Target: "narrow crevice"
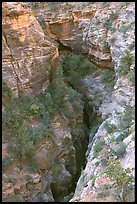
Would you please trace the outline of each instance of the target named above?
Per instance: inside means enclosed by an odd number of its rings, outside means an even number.
[[[56,40],[54,41],[58,43],[58,51],[65,51],[63,50],[68,51],[72,52],[72,48],[68,46],[63,45],[60,41],[61,40]]]
[[[82,99],[84,104],[83,113],[83,124],[82,129],[83,133],[81,135],[79,134],[80,139],[78,138],[77,137],[77,133],[74,132],[72,127],[71,133],[73,142],[73,144],[75,149],[76,165],[76,172],[72,177],[70,185],[68,188],[68,193],[66,196],[71,194],[75,192],[76,186],[79,178],[81,174],[81,171],[85,168],[87,160],[86,159],[86,154],[88,147],[89,143],[89,139],[90,129],[95,126],[94,125],[98,119],[98,118],[97,114],[84,93],[81,88],[78,91],[77,88],[72,84],[67,82],[68,86],[70,86],[72,89],[77,91],[82,94]],[[59,40],[55,40],[58,44],[58,49],[61,57],[62,55],[63,57],[63,53],[68,52],[68,51],[72,53],[73,53],[71,48],[62,44]],[[65,202],[64,199],[64,195],[62,195],[62,198],[58,198],[53,188],[52,191],[55,202]],[[66,165],[66,167],[69,172],[69,167],[68,169]]]

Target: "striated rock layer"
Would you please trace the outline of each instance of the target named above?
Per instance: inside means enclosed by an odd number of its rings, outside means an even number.
[[[2,28],[3,52],[2,50],[3,56],[2,55],[3,78],[8,82],[8,86],[12,88],[17,96],[21,90],[23,92],[26,94],[35,94],[40,92],[46,89],[49,83],[50,77],[50,71],[52,67],[52,64],[58,56],[58,51],[54,44],[47,40],[41,27],[35,17],[32,11],[28,9],[23,7],[20,3],[14,2],[3,3],[2,14]]]
[[[91,3],[89,2],[67,3],[69,2],[60,3],[58,8],[50,8],[47,3],[32,7],[27,3],[8,2],[3,4],[3,25],[2,29],[3,33],[3,77],[15,93],[19,95],[21,91],[27,94],[36,94],[41,92],[47,88],[50,82],[51,76],[51,72],[57,67],[60,58],[58,48],[59,44],[69,47],[72,52],[79,54],[83,54],[100,67],[100,69],[96,71],[91,75],[90,74],[81,79],[81,87],[84,94],[93,108],[102,119],[103,121],[99,127],[95,135],[90,134],[88,149],[86,153],[87,159],[87,163],[81,174],[73,197],[69,202],[94,202],[107,201],[111,202],[128,201],[134,201],[134,193],[132,190],[130,195],[123,195],[122,191],[119,197],[113,196],[114,188],[111,188],[109,193],[105,193],[104,197],[102,191],[104,185],[111,185],[113,182],[107,177],[100,174],[108,166],[107,161],[112,159],[113,163],[119,159],[122,167],[125,168],[129,167],[133,170],[132,174],[134,175],[135,164],[134,159],[135,153],[134,149],[135,145],[134,137],[134,124],[135,120],[134,115],[135,92],[133,83],[134,79],[133,75],[135,66],[134,60],[130,63],[130,58],[134,57],[135,39],[134,33],[135,23],[135,6],[134,2],[95,2]],[[53,122],[54,129],[57,145],[54,146],[51,141],[45,141],[46,146],[40,144],[38,155],[39,166],[46,171],[42,174],[43,188],[42,197],[34,196],[34,200],[48,201],[52,202],[55,193],[60,197],[64,183],[68,185],[71,179],[71,173],[76,171],[75,166],[76,161],[74,157],[75,148],[72,143],[70,130],[66,131],[61,125],[66,123],[57,116]],[[113,85],[109,86],[102,82],[101,72],[107,70],[114,74]],[[98,154],[95,154],[95,147],[99,141],[103,141]],[[67,145],[69,140],[71,144],[65,152],[59,149]],[[124,70],[128,63],[128,69],[122,75],[120,71],[121,67]],[[123,148],[122,156],[118,154],[119,148]],[[52,178],[51,172],[59,175]],[[110,75],[103,80],[111,79]],[[126,61],[121,59],[126,55]],[[110,131],[108,126],[115,129]],[[130,121],[127,122],[127,114]],[[56,163],[57,169],[53,167]],[[49,168],[53,168],[50,173]],[[69,170],[66,170],[66,165]]]

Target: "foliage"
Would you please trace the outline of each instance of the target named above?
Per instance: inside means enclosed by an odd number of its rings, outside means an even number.
[[[119,32],[126,33],[126,32],[131,26],[131,24],[125,24],[127,25],[122,24],[119,29]]]
[[[27,121],[23,121],[22,125],[17,129],[16,142],[16,146],[14,152],[15,156],[21,160],[25,160],[25,159],[29,160],[33,160],[34,158],[35,152],[33,144],[33,141],[30,140],[28,134],[28,126],[26,122]]]
[[[13,184],[14,186],[17,182],[17,179],[10,175],[8,177],[8,182]]]
[[[106,20],[103,24],[103,25],[108,31],[112,26],[112,22],[111,24],[110,20]]]
[[[113,30],[111,31],[114,32],[114,29],[112,27],[112,22],[118,18],[118,14],[122,8],[127,4],[125,2],[121,4],[119,8],[116,9],[109,14],[108,18],[103,24],[104,27],[109,30]]]
[[[112,149],[111,151],[113,155],[116,155],[118,157],[124,156],[122,155],[125,153],[127,146],[124,142],[121,142],[118,144],[113,148]]]
[[[24,201],[23,197],[19,195],[15,195],[13,199],[12,198],[12,202],[24,202]]]
[[[63,2],[48,2],[48,3],[49,8],[53,11],[55,11],[61,6],[59,5]]]
[[[101,81],[104,83],[111,83],[114,79],[115,75],[113,71],[109,70],[110,71],[105,71],[102,73],[101,74]]]
[[[132,105],[127,105],[124,112],[120,115],[119,124],[119,129],[122,131],[126,130],[128,128],[133,124],[133,120],[135,119],[135,114],[134,107],[130,106]]]
[[[67,202],[72,198],[74,193],[72,191],[70,194],[64,197],[63,202]]]
[[[36,173],[39,169],[39,167],[36,161],[33,161],[27,165],[27,170],[31,173]]]
[[[8,86],[5,80],[3,78],[2,81],[2,98],[5,97],[11,97],[12,95],[12,91]]]
[[[2,160],[2,169],[5,170],[11,163],[11,159],[7,156],[3,159]]]
[[[122,141],[128,136],[129,132],[126,130],[124,131],[119,135],[115,138],[115,141],[118,143]]]
[[[84,105],[82,101],[82,95],[68,86],[64,81],[63,73],[61,65],[56,70],[53,76],[53,81],[50,85],[48,91],[45,93],[40,94],[34,97],[30,97],[26,96],[16,99],[12,98],[10,102],[6,104],[5,110],[3,116],[3,125],[9,128],[12,136],[13,142],[17,144],[15,148],[11,148],[13,152],[15,157],[21,160],[25,160],[32,161],[35,159],[35,150],[34,152],[35,143],[39,141],[39,139],[45,137],[50,136],[54,136],[53,127],[52,129],[51,122],[52,118],[54,118],[55,114],[59,113],[63,114],[70,119],[72,119],[72,122],[77,119],[77,114],[74,112],[82,114],[83,109]],[[29,127],[29,121],[32,119],[37,120],[40,124],[36,127]],[[69,103],[73,108],[73,110],[70,110]]]
[[[131,84],[135,86],[135,71],[134,70],[130,70],[128,74],[128,78],[131,83]]]
[[[112,11],[109,15],[109,20],[112,22],[117,19],[118,16],[118,12],[116,11]]]
[[[115,186],[119,187],[120,191],[120,193],[123,192],[122,195],[122,201],[125,201],[123,196],[125,191],[127,191],[128,187],[129,186],[133,186],[134,179],[132,175],[132,171],[131,168],[124,169],[122,166],[121,168],[120,161],[118,160],[114,161],[110,161],[108,162],[109,166],[107,167],[105,171],[106,175],[108,175],[111,180],[114,181],[113,187],[114,186]],[[120,195],[119,197],[121,197]]]
[[[93,175],[92,174],[90,178],[92,181],[92,185],[93,187],[97,178],[97,176]]]
[[[102,191],[98,192],[97,197],[98,198],[104,198],[110,195],[110,194],[109,190],[104,189],[106,190],[103,189]]]
[[[30,175],[26,175],[25,178],[27,182],[28,180],[28,182],[33,180],[33,177]]]
[[[103,140],[98,140],[94,146],[93,151],[94,151],[93,154],[94,157],[97,157],[99,153],[102,149],[104,144],[105,144],[105,141]]]
[[[102,164],[100,165],[106,166],[108,161],[108,159],[104,157],[105,158],[102,158],[100,162]]]
[[[40,124],[36,127],[30,127],[28,130],[28,135],[30,140],[33,141],[34,144],[40,140],[41,138],[46,137],[52,137],[54,135],[52,127],[50,123],[48,124],[47,122],[46,124],[42,123]]]
[[[73,55],[71,54],[67,56],[66,56],[64,60],[62,61],[61,65],[63,69],[63,74],[64,72],[65,79],[68,83],[77,88],[80,82],[79,80],[83,77],[90,72],[92,72],[96,67],[93,63],[89,62],[84,56],[80,55],[75,55],[77,54]]]
[[[39,110],[39,106],[35,104],[32,104],[30,107],[30,111],[33,113],[37,113]]]
[[[37,18],[37,19],[39,23],[43,30],[44,29],[46,28],[46,24],[43,16],[38,15]]]
[[[82,95],[76,91],[74,90],[70,87],[64,82],[63,71],[61,66],[59,66],[56,70],[53,76],[53,80],[51,84],[49,86],[48,91],[51,95],[53,102],[55,110],[60,113],[63,114],[70,119],[72,118],[72,120],[74,119],[75,115],[75,110],[78,114],[78,112],[82,113],[83,109]],[[71,110],[71,106],[73,107],[73,111]],[[53,108],[52,109],[53,111]]]
[[[105,124],[105,127],[108,133],[112,133],[116,131],[117,130],[117,126],[113,124],[109,124],[107,121]]]
[[[128,50],[126,50],[125,49],[124,54],[120,59],[120,64],[118,68],[117,69],[117,73],[119,77],[123,76],[124,75],[128,74],[128,73],[130,70],[131,65],[134,63],[134,58],[133,54],[130,54],[132,53]]]

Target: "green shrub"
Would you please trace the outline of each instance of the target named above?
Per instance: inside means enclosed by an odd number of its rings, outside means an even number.
[[[130,72],[130,67],[132,64],[133,62],[134,64],[134,57],[130,52],[129,50],[125,50],[124,53],[124,54],[120,59],[120,64],[118,68],[117,69],[117,73],[120,78],[122,76],[128,74],[129,70]]]
[[[3,159],[2,160],[2,169],[5,170],[11,163],[11,159],[7,156]]]
[[[122,141],[128,136],[129,132],[125,130],[126,131],[122,131],[124,132],[122,133],[115,138],[115,141],[118,143]]]
[[[117,29],[115,27],[111,27],[110,30],[113,34]],[[112,38],[111,37],[111,39],[112,39]]]
[[[71,54],[67,56],[66,56],[64,60],[63,60],[61,64],[65,78],[66,81],[70,84],[76,88],[79,86],[80,80],[83,77],[89,73],[93,72],[93,70],[95,70],[97,66],[92,63],[89,61],[83,56],[81,55]]]
[[[50,123],[48,124],[47,122],[46,124],[42,123],[40,124],[38,124],[40,125],[36,127],[32,127],[28,129],[29,140],[30,139],[34,143],[38,142],[41,138],[46,137],[52,137],[54,134],[53,130]]]
[[[26,175],[25,178],[27,182],[28,180],[28,182],[33,180],[33,177],[30,175]]]
[[[23,121],[22,125],[18,128],[16,139],[16,146],[14,150],[14,153],[15,157],[19,158],[21,160],[33,160],[34,158],[34,156],[36,151],[34,149],[33,141],[30,140],[28,134],[28,126],[26,122],[27,121]]]
[[[131,83],[131,84],[135,86],[135,71],[134,70],[130,70],[128,74],[128,78]]]
[[[37,19],[39,23],[42,28],[42,29],[46,29],[46,26],[45,21],[43,16],[38,16]]]
[[[72,191],[70,194],[64,197],[63,202],[67,202],[73,197],[74,193]]]
[[[30,111],[33,113],[37,113],[39,110],[39,106],[35,104],[32,104],[30,107]]]
[[[93,151],[93,156],[96,157],[97,157],[99,153],[102,149],[104,144],[105,144],[105,141],[103,140],[99,140],[99,142],[98,140],[94,146]]]
[[[117,126],[113,124],[109,124],[107,121],[105,124],[105,127],[108,133],[112,133],[116,131],[117,130]]]
[[[12,202],[25,202],[23,197],[19,195],[15,195],[12,200]]]
[[[124,156],[122,155],[125,153],[127,146],[124,142],[121,142],[118,144],[113,148],[112,149],[111,151],[113,155],[116,155],[118,157]]]
[[[107,165],[108,159],[106,158],[102,158],[100,162],[101,162],[101,165],[106,166]]]
[[[12,95],[12,91],[10,87],[9,88],[5,80],[3,78],[2,80],[2,98],[5,97],[11,97]]]
[[[100,192],[98,192],[97,197],[98,198],[104,198],[109,196],[110,194],[109,190],[103,190]]]
[[[106,20],[103,24],[104,27],[108,30],[112,28],[112,24],[110,20]]]
[[[102,72],[101,75],[101,79],[102,83],[110,83],[114,80],[115,76],[114,72],[110,70],[108,71]]]
[[[30,173],[34,173],[38,172],[39,168],[39,167],[36,161],[33,161],[27,165],[27,169]]]
[[[119,129],[122,131],[126,130],[128,128],[133,124],[133,120],[135,119],[135,114],[134,107],[130,106],[132,105],[127,105],[124,112],[121,114],[119,121]]]
[[[122,24],[119,29],[119,32],[126,33],[126,32],[131,26],[131,24],[122,25],[124,24]]]
[[[113,11],[109,14],[109,18],[111,22],[112,22],[117,19],[118,15],[118,12],[117,11]]]
[[[8,177],[8,182],[13,184],[14,186],[17,182],[17,179],[10,175]]]
[[[128,186],[132,186],[133,188],[134,177],[132,176],[132,172],[131,168],[123,169],[125,168],[121,167],[120,162],[119,160],[115,161],[110,161],[108,162],[109,166],[106,168],[105,172],[108,177],[109,175],[109,177],[113,182],[114,180],[113,186],[118,187],[120,191],[119,192],[119,197],[123,203],[125,200],[124,195],[128,188]]]

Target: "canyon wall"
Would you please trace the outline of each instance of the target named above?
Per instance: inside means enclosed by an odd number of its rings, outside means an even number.
[[[8,2],[3,4],[3,19],[2,24],[3,38],[3,77],[7,83],[18,96],[21,90],[26,94],[31,94],[35,95],[46,90],[50,83],[51,72],[56,68],[63,56],[63,51],[58,49],[60,43],[70,49],[73,54],[82,54],[91,61],[98,65],[99,68],[81,79],[81,88],[91,107],[94,111],[103,121],[97,130],[93,137],[92,133],[89,134],[89,142],[86,157],[87,162],[78,181],[74,195],[70,202],[92,202],[107,201],[111,202],[118,201],[122,201],[123,197],[127,201],[134,201],[134,193],[132,190],[130,195],[123,195],[120,191],[120,199],[110,194],[115,191],[114,187],[110,188],[110,193],[105,193],[104,197],[99,196],[104,185],[111,185],[112,181],[106,176],[99,174],[108,167],[107,160],[115,161],[120,160],[120,163],[123,168],[134,168],[132,173],[134,176],[135,160],[134,142],[135,134],[134,126],[135,120],[134,115],[135,97],[134,74],[135,64],[134,60],[135,52],[135,36],[134,32],[135,26],[135,6],[134,2],[84,2],[72,3],[68,2],[60,3],[58,7],[50,7],[47,2],[44,4],[40,3],[36,6],[32,6],[30,2],[26,3]],[[63,165],[63,161],[59,161],[60,165],[59,175],[62,176],[65,171],[65,176],[63,181],[57,179],[53,182],[54,178],[49,173],[43,180],[47,180],[48,184],[43,184],[45,191],[42,195],[46,194],[43,199],[53,201],[53,192],[59,195],[62,191],[62,185],[69,183],[71,179],[70,172],[77,171],[71,167],[77,162],[74,156],[75,148],[71,139],[71,133],[65,131],[62,125],[62,120],[65,127],[65,121],[57,115],[53,120],[53,124],[56,137],[56,145],[54,153],[57,151],[65,161],[65,165]],[[51,165],[56,157],[56,153],[50,160],[43,162],[43,158],[41,155],[53,154],[43,146],[38,153],[38,160],[41,161],[40,166],[45,163]],[[64,145],[65,140],[69,140],[71,144],[65,153],[57,149]],[[76,124],[82,124],[82,112],[80,112],[80,122],[76,112]],[[99,140],[101,144],[100,151],[95,154],[95,150]],[[103,71],[107,75],[102,79],[102,75]],[[58,181],[60,184],[59,188],[56,188]],[[66,164],[70,167],[66,170]],[[48,148],[53,151],[54,147]],[[106,82],[110,78],[109,84]],[[40,153],[43,151],[48,151],[45,153]],[[70,165],[69,161],[73,161]]]

